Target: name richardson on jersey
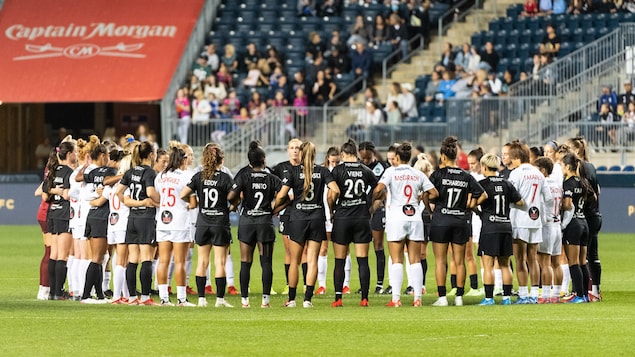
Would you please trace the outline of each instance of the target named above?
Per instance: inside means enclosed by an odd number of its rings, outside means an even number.
[[[442,180],[442,185],[447,186],[460,187],[464,188],[468,186],[469,183],[467,181],[459,180],[454,180],[445,178],[443,179]]]

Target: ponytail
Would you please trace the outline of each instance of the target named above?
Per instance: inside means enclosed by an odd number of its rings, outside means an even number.
[[[305,142],[300,146],[301,156],[301,160],[303,167],[304,179],[304,183],[302,195],[302,199],[305,199],[307,192],[309,192],[311,188],[313,172],[316,154],[316,150],[315,145],[311,142]]]
[[[214,174],[220,167],[223,161],[224,155],[223,151],[218,144],[214,143],[208,143],[203,150],[203,156],[202,160],[203,164],[202,177],[203,180],[208,180],[212,178]]]

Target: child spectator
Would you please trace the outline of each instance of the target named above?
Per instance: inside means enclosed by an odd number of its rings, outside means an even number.
[[[205,88],[205,95],[209,97],[209,94],[213,94],[217,100],[222,101],[227,97],[227,92],[224,83],[218,83],[216,76],[212,74],[212,75],[207,78]]]
[[[392,125],[398,124],[402,122],[402,114],[399,109],[398,102],[393,100],[393,101],[388,102],[387,111],[387,124]]]
[[[222,84],[227,88],[232,88],[233,86],[232,81],[233,81],[231,73],[228,72],[227,66],[223,63],[221,63],[217,75],[217,81]]]
[[[449,98],[454,97],[455,93],[452,89],[456,81],[453,77],[453,73],[449,71],[445,71],[442,75],[442,79],[440,82],[439,86],[438,91],[442,93],[443,99],[444,100],[448,99]]]
[[[239,114],[240,108],[240,102],[236,95],[236,91],[234,90],[230,90],[229,95],[223,102],[224,103],[222,104],[227,106],[230,114],[230,117],[236,116]]]

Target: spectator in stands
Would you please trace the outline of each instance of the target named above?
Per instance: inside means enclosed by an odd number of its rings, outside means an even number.
[[[277,84],[271,84],[270,93],[270,97],[275,97],[275,93],[278,92],[282,92],[282,93],[287,101],[289,97],[291,92],[291,88],[289,83],[288,82],[288,77],[284,74],[279,77]]]
[[[425,101],[428,102],[441,100],[443,96],[437,95],[441,93],[439,93],[439,87],[441,79],[441,74],[435,70],[431,75],[431,80],[427,84],[424,94],[425,94]]]
[[[247,51],[244,55],[243,60],[242,67],[245,71],[249,69],[251,64],[255,64],[257,68],[258,62],[262,57],[262,55],[258,52],[256,44],[252,42],[250,42],[246,47]]]
[[[438,90],[442,95],[443,100],[450,98],[455,96],[455,92],[451,91],[456,81],[453,76],[453,72],[449,71],[444,71],[442,75],[442,79],[440,82]]]
[[[600,104],[599,115],[599,121],[600,125],[596,126],[597,144],[599,146],[608,146],[610,138],[611,143],[616,144],[616,137],[617,129],[615,125],[610,124],[620,120],[613,114],[610,109],[610,104],[606,103]]]
[[[461,50],[456,54],[454,58],[454,62],[456,69],[457,70],[461,69],[468,70],[469,66],[469,62],[472,57],[471,47],[469,43],[465,42],[462,46]]]
[[[356,78],[361,77],[368,79],[370,78],[372,62],[372,56],[370,52],[365,48],[365,44],[361,42],[355,43],[355,50],[352,55],[352,70]]]
[[[550,0],[540,0],[539,3],[539,14],[545,16],[550,15],[552,12],[552,1]]]
[[[565,14],[567,11],[567,5],[566,0],[554,0],[553,3],[553,12],[551,12],[555,15]]]
[[[455,71],[455,59],[456,55],[453,51],[453,47],[451,43],[450,42],[446,42],[445,44],[444,42],[443,50],[439,64],[443,66],[446,70],[451,71]]]
[[[457,69],[456,81],[454,85],[453,84],[452,90],[455,94],[455,98],[470,98],[472,91],[472,87],[469,85],[472,80],[472,75],[461,68]]]
[[[272,72],[269,78],[269,82],[270,88],[277,87],[279,83],[281,77],[284,75],[280,67],[275,67]]]
[[[191,112],[190,103],[185,90],[181,88],[177,90],[176,98],[174,102],[177,114],[177,130],[178,138],[180,142],[186,144],[188,141],[188,132],[190,124],[191,118]]]
[[[214,93],[210,93],[207,95],[207,99],[210,105],[211,109],[210,115],[210,119],[215,119],[219,117],[220,113],[220,106],[219,101],[215,95]]]
[[[35,156],[37,160],[37,168],[42,169],[44,168],[48,160],[52,148],[50,144],[50,139],[47,137],[45,137],[42,142],[37,145],[35,151]]]
[[[509,69],[505,71],[503,75],[503,79],[501,89],[499,95],[508,95],[509,93],[509,89],[515,82],[514,80],[515,76],[515,72],[513,69]]]
[[[225,65],[228,73],[233,73],[237,71],[238,67],[238,61],[236,53],[235,48],[232,44],[226,44],[224,48],[224,53],[221,59],[221,63]],[[219,64],[219,72],[221,67]]]
[[[577,15],[587,13],[590,11],[591,7],[591,0],[572,0],[569,7],[567,11],[569,14],[573,14]]]
[[[387,115],[387,124],[391,125],[395,125],[401,123],[402,121],[402,114],[399,108],[399,106],[398,102],[393,100],[388,102],[386,111]]]
[[[626,12],[635,13],[635,0],[624,0],[622,3],[621,7],[622,11]]]
[[[399,102],[400,107],[400,111],[401,111],[404,117],[410,118],[414,118],[418,117],[418,113],[416,99],[412,92],[413,88],[411,83],[404,83],[401,85],[403,97],[401,102]]]
[[[316,79],[312,87],[311,96],[312,105],[321,106],[325,103],[333,98],[337,88],[335,83],[326,78],[325,71],[321,70],[316,73]]]
[[[471,58],[470,56],[468,66],[465,70],[469,73],[475,73],[480,69],[481,57],[476,47],[472,45],[470,49],[471,53]]]
[[[200,81],[204,81],[208,76],[212,74],[211,68],[207,65],[207,60],[205,56],[201,55],[197,59],[195,63],[193,64],[192,68],[192,72],[199,80]]]
[[[197,76],[193,74],[190,77],[189,89],[189,93],[193,94],[195,90],[197,90],[201,88],[202,87],[201,82]]]
[[[247,108],[249,113],[252,118],[255,118],[258,114],[258,112],[263,101],[259,92],[258,91],[254,91],[247,105]]]
[[[347,46],[345,41],[341,38],[341,33],[337,30],[333,30],[331,34],[331,38],[326,50],[324,53],[324,57],[327,58],[331,55],[331,50],[332,52],[333,48],[337,48],[339,53],[342,54],[346,54],[348,50],[348,46]]]
[[[264,86],[268,85],[268,79],[262,72],[256,63],[250,63],[248,69],[247,77],[243,81],[243,85],[251,88]]]
[[[496,72],[492,70],[488,74],[488,78],[487,82],[491,90],[492,94],[496,96],[500,93],[502,86],[502,81],[496,76]]]
[[[229,113],[230,116],[233,117],[239,114],[240,108],[240,101],[237,97],[236,91],[233,89],[229,91],[229,96],[223,101],[223,105],[227,106]]]
[[[556,32],[554,24],[548,24],[546,27],[546,33],[542,40],[540,44],[540,53],[546,53],[553,58],[557,58],[560,47],[561,42],[559,37]]]
[[[485,45],[485,51],[479,55],[481,55],[481,61],[487,64],[490,67],[487,69],[491,69],[496,70],[497,67],[500,60],[500,58],[498,54],[495,50],[492,42],[488,41]]]
[[[545,95],[547,96],[555,94],[556,74],[553,69],[549,66],[552,62],[552,57],[546,53],[541,53],[540,56],[541,70],[540,79],[542,82],[542,90],[541,95]]]
[[[598,3],[596,8],[596,12],[601,13],[616,13],[617,11],[617,7],[614,1],[615,0],[602,0],[602,1]]]
[[[222,83],[218,83],[216,76],[212,74],[207,79],[205,84],[205,88],[204,92],[205,96],[209,96],[209,94],[214,94],[215,98],[220,101],[224,100],[227,96],[225,85]]]
[[[293,102],[293,106],[295,110],[294,127],[298,129],[300,137],[305,137],[310,134],[313,134],[308,121],[308,99],[303,88],[297,88],[295,92],[295,96]]]
[[[623,125],[621,135],[622,145],[627,145],[628,142],[635,140],[635,102],[630,102],[628,105],[628,110],[622,117],[622,121]]]
[[[487,81],[487,71],[483,69],[479,69],[473,78],[472,83],[471,82],[473,92],[474,92],[479,96],[484,92],[483,89],[484,86],[488,86]]]
[[[232,130],[232,126],[229,120],[232,119],[232,115],[228,105],[223,103],[220,108],[220,117],[218,122],[213,123],[211,135],[211,140],[217,143],[221,143],[226,134]]]
[[[624,93],[619,95],[618,98],[618,103],[623,104],[624,108],[628,108],[630,103],[631,103],[635,102],[635,93],[633,93],[632,86],[632,85],[629,78],[624,84]]]
[[[365,45],[367,44],[369,39],[369,35],[366,27],[364,16],[360,14],[356,16],[354,24],[350,27],[350,36],[348,40],[347,39],[347,44],[350,46],[357,43],[361,43]]]
[[[368,31],[369,39],[369,46],[376,47],[388,41],[390,31],[390,27],[386,23],[384,17],[380,14],[376,14],[373,24],[369,25]]]
[[[306,47],[306,59],[308,63],[312,63],[318,55],[318,53],[322,55],[325,50],[325,46],[323,42],[319,33],[315,32],[311,32],[309,35],[309,42]]]
[[[402,19],[396,14],[394,13],[390,15],[390,26],[389,40],[393,47],[393,50],[401,49],[402,59],[406,58],[408,54],[408,33],[406,28],[403,23]]]
[[[329,55],[327,58],[327,64],[328,68],[330,68],[332,73],[336,75],[339,74],[346,73],[350,72],[350,61],[347,55],[342,53],[338,47],[332,47]]]
[[[408,38],[411,39],[420,34],[424,39],[424,44],[428,44],[430,39],[430,20],[429,15],[430,1],[426,0],[420,4],[415,0],[408,0],[405,7],[403,14],[408,33]]]
[[[538,5],[535,0],[526,0],[525,4],[524,5],[522,13],[521,11],[521,16],[530,17],[538,15]]]
[[[245,107],[241,107],[238,115],[233,118],[238,127],[240,127],[247,123],[251,118],[249,110]]]
[[[281,57],[278,51],[275,46],[269,46],[267,50],[267,57],[266,59],[267,63],[272,71],[273,71],[277,68],[278,68],[282,69],[283,65],[282,64],[283,62]]]
[[[216,45],[212,43],[212,44],[207,45],[204,52],[200,55],[205,57],[207,61],[207,65],[211,68],[212,73],[216,73],[218,70],[220,62],[220,58],[216,52]]]
[[[539,73],[542,68],[541,60],[540,59],[540,54],[537,53],[533,55],[531,68],[529,68],[527,72],[528,72],[533,80],[538,81],[539,81],[540,77]]]
[[[297,15],[300,16],[315,16],[316,14],[316,8],[315,1],[313,0],[298,0],[297,5]]]
[[[391,102],[395,101],[398,103],[402,103],[404,97],[402,91],[401,84],[398,82],[393,82],[389,88],[389,92],[386,101],[386,111],[388,110],[388,106]]]
[[[316,81],[317,77],[317,73],[320,71],[325,71],[328,67],[326,61],[324,61],[322,52],[318,52],[312,63],[306,66],[306,79],[311,83]]]
[[[605,104],[608,106],[608,110],[612,113],[616,113],[617,102],[618,104],[616,93],[612,89],[612,85],[603,85],[602,88],[602,93],[598,101],[598,112],[602,111],[601,110],[601,106]]]
[[[310,91],[311,86],[310,85],[307,81],[304,76],[304,72],[299,71],[295,73],[294,74],[294,78],[292,83],[291,84],[291,92],[294,96],[296,94],[298,89],[302,89],[304,94],[305,93],[311,92]],[[290,100],[291,103],[294,100]]]
[[[216,76],[219,83],[223,85],[228,89],[233,87],[233,79],[231,73],[229,73],[228,68],[225,64],[226,63],[221,63],[219,67],[219,70]]]
[[[192,116],[194,124],[201,123],[207,123],[210,118],[210,114],[212,110],[211,105],[205,97],[202,91],[199,89],[194,92],[195,99],[192,103],[193,116]]]
[[[321,6],[320,7],[318,12],[319,16],[325,17],[335,16],[339,16],[341,9],[341,3],[340,1],[330,0],[325,0]]]
[[[366,101],[365,106],[366,110],[358,112],[357,121],[346,129],[346,135],[351,138],[359,142],[365,141],[367,136],[368,131],[372,126],[381,124],[383,121],[383,114],[373,101]]]

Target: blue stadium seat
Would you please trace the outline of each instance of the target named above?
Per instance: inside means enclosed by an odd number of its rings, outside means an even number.
[[[563,42],[572,40],[571,39],[571,31],[569,28],[565,27],[564,28],[558,29],[558,36],[561,38],[559,39]]]
[[[430,117],[432,116],[432,112],[433,106],[430,102],[426,102],[424,101],[418,105],[418,112],[420,116],[426,117]]]
[[[581,42],[583,39],[584,30],[582,28],[578,27],[572,33],[570,38],[571,42]]]
[[[531,30],[531,31],[535,33],[540,27],[540,25],[539,18],[535,17],[531,17],[529,20],[529,21],[526,28]]]
[[[622,167],[619,165],[613,165],[609,167],[608,171],[613,172],[618,172],[622,170]]]
[[[518,30],[522,33],[525,29],[526,30],[528,25],[529,19],[525,17],[521,17],[523,18],[518,18],[515,23],[514,28]]]
[[[517,54],[518,58],[524,59],[528,58],[530,54],[529,55],[530,49],[530,45],[526,43],[522,43],[518,49]]]
[[[558,56],[560,58],[565,56],[572,52],[573,48],[573,47],[570,42],[566,41],[568,42],[562,42]]]
[[[631,165],[627,165],[621,170],[624,172],[635,172],[635,166]]]
[[[534,34],[532,30],[530,29],[526,29],[522,31],[519,41],[522,44],[532,43]]]
[[[513,43],[508,43],[505,47],[505,57],[512,58],[518,57],[517,56],[517,45]]]
[[[581,15],[575,15],[571,14],[573,15],[568,15],[565,20],[566,26],[568,28],[573,31],[579,27],[579,24],[581,20]]]
[[[500,31],[496,32],[496,37],[494,41],[494,44],[497,45],[505,45],[507,36],[507,31],[505,30],[498,30]]]
[[[488,27],[489,31],[493,31],[496,32],[500,30],[501,30],[502,25],[501,27],[502,19],[500,18],[493,20],[490,23],[489,21]]]
[[[509,67],[510,62],[509,57],[503,57],[505,58],[501,58],[498,65],[496,69],[497,72],[505,72]]]
[[[482,34],[479,32],[474,32],[471,37],[471,44],[476,47],[479,48],[484,45],[484,42],[482,40]]]
[[[607,18],[606,14],[601,13],[599,14],[595,14],[595,15],[592,21],[592,24],[594,28],[601,28],[606,26],[607,24]]]
[[[432,115],[434,118],[439,117],[445,117],[445,107],[443,103],[435,103],[432,110]]]
[[[599,166],[596,169],[596,171],[606,171],[608,170],[607,166],[603,165]]]
[[[515,29],[514,27],[515,25],[516,19],[508,17],[506,18],[504,18],[501,23],[501,29],[506,31],[509,32]]]

